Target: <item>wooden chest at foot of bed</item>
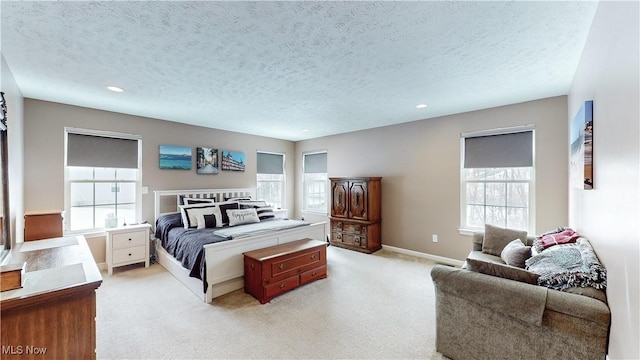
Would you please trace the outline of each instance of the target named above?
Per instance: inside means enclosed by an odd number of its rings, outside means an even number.
[[[309,239],[304,239],[244,253],[244,290],[256,298],[263,304],[268,302],[275,297],[310,282],[327,277],[326,258],[326,242]]]

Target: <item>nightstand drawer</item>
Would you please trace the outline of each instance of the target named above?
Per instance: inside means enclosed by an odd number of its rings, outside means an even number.
[[[122,263],[129,262],[142,261],[146,261],[146,250],[145,246],[137,246],[139,247],[134,247],[122,249],[114,250],[113,253],[113,264],[116,265]]]
[[[113,246],[112,244],[113,249],[120,249],[141,246],[145,246],[145,241],[149,241],[146,238],[147,231],[137,231],[135,232],[131,232],[116,234],[113,235],[112,240]]]

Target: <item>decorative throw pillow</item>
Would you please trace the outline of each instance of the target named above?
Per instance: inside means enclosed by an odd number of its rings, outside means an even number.
[[[485,227],[484,237],[482,247],[482,252],[497,256],[500,256],[502,251],[506,245],[515,239],[527,239],[527,232],[518,230],[502,228],[486,224]]]
[[[198,199],[185,197],[183,200],[183,201],[185,205],[200,204],[210,204],[215,203],[215,199],[201,199],[203,198]]]
[[[192,205],[184,205],[180,206],[183,224],[185,229],[192,228],[197,228],[199,215],[207,215],[216,214],[217,217],[221,219],[220,209],[217,205],[211,204],[194,204]],[[223,222],[219,221],[217,223],[221,224]]]
[[[466,269],[478,272],[485,274],[499,277],[522,282],[536,285],[539,275],[517,267],[479,260],[480,259],[468,258],[466,260]]]
[[[261,207],[267,206],[266,202],[262,200],[241,200],[240,202],[239,200],[240,208],[244,208]]]
[[[265,206],[263,207],[257,207],[255,208],[260,221],[267,219],[271,219],[276,217],[275,216],[272,206]]]
[[[218,227],[217,225],[217,221],[215,213],[210,215],[198,215],[197,220],[197,227],[198,229],[207,228],[214,228]]]
[[[505,263],[509,265],[514,266],[521,268],[525,268],[525,261],[531,257],[531,246],[525,246],[523,242],[519,239],[516,239],[507,244],[502,251],[500,256]]]
[[[218,225],[219,227],[225,225],[229,224],[229,219],[228,215],[227,210],[235,210],[239,209],[239,203],[235,201],[231,202],[218,203],[221,212],[221,216],[220,221]]]
[[[247,224],[260,222],[256,210],[252,208],[253,209],[247,209],[227,210],[228,217],[229,221],[229,226],[234,226],[243,224]]]

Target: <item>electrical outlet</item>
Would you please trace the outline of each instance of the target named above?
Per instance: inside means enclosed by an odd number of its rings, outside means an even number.
[[[438,238],[437,234],[433,234],[432,237],[432,242],[436,243],[438,242]]]

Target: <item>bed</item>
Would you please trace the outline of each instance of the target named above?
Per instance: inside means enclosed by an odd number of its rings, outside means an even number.
[[[249,251],[307,238],[322,240],[326,238],[324,222],[316,223],[303,222],[298,220],[268,219],[257,224],[241,225],[219,229],[185,229],[177,224],[182,224],[179,205],[186,199],[192,201],[222,203],[230,199],[256,198],[256,190],[251,188],[235,189],[169,190],[154,191],[154,227],[156,255],[158,262],[195,294],[209,304],[214,298],[244,287],[243,253]],[[179,250],[178,246],[189,244],[190,250]],[[184,255],[183,251],[196,251],[191,255]],[[186,257],[189,268],[183,266]],[[180,255],[178,260],[176,254]]]

